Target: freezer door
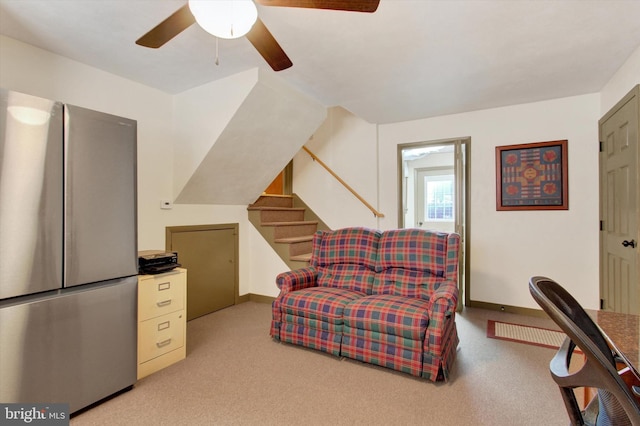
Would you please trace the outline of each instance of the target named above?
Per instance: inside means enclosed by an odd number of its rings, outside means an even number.
[[[136,161],[136,121],[65,104],[65,158],[66,162],[65,193],[65,256],[64,271],[65,287],[78,285],[137,274]]]
[[[52,402],[69,404],[72,413],[134,384],[136,379],[137,355],[137,276],[124,279],[61,290],[55,292],[0,302],[0,374],[2,385],[0,389],[0,401],[7,403]]]
[[[2,299],[60,288],[62,284],[63,183],[63,111],[60,103],[16,92],[0,89],[0,299]]]

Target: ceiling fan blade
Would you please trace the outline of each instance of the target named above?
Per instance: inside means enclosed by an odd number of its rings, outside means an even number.
[[[260,54],[271,67],[275,71],[280,71],[293,66],[291,61],[259,17],[252,28],[246,36]]]
[[[146,47],[153,48],[157,48],[163,45],[190,26],[195,23],[195,19],[190,11],[187,3],[144,35],[137,40],[136,44]]]
[[[260,4],[266,6],[271,6],[294,7],[301,8],[324,9],[343,11],[349,11],[371,13],[375,12],[377,10],[380,0],[255,0]]]

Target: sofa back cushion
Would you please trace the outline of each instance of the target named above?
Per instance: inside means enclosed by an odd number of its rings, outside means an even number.
[[[372,288],[372,294],[387,294],[411,298],[415,298],[429,300],[433,291],[444,278],[434,276],[427,272],[398,268],[390,268],[376,274]]]
[[[381,271],[393,268],[399,268],[425,272],[438,277],[444,277],[446,268],[447,248],[447,238],[449,234],[412,228],[410,229],[397,229],[385,231],[380,238],[376,270]]]
[[[365,266],[354,264],[336,264],[317,268],[317,284],[321,287],[327,287],[345,289],[364,294],[371,294],[375,276],[375,272],[371,269]]]
[[[310,264],[316,268],[318,272],[317,282],[319,286],[349,289],[355,291],[369,294],[373,283],[380,233],[381,232],[363,227],[354,227],[328,231],[319,231],[314,235],[312,255]]]
[[[376,268],[377,272],[372,289],[373,294],[391,294],[401,296],[428,299],[433,291],[438,288],[438,283],[447,280],[457,281],[457,275],[459,239],[459,235],[416,229],[397,229],[384,232],[380,238]]]
[[[345,228],[332,231],[319,231],[315,234],[313,242],[312,259],[312,266],[320,267],[338,264],[353,264],[365,266],[373,270],[376,264],[378,247],[380,236],[380,231],[370,229],[361,227],[353,227],[351,228]]]

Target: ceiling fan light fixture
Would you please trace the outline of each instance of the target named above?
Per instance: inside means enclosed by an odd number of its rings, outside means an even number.
[[[257,9],[252,0],[188,0],[189,8],[197,23],[207,32],[219,38],[232,39],[241,37],[248,33],[257,19]]]

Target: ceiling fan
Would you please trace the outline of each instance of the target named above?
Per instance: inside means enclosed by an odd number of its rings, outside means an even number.
[[[219,0],[210,1],[194,0],[190,1],[137,40],[136,44],[151,48],[159,48],[193,24],[197,22],[202,26],[201,19],[198,15],[198,4],[219,5],[226,2],[227,7],[233,7],[237,4],[244,3],[250,8],[256,9],[252,1],[241,0],[229,1],[224,2]],[[274,71],[280,71],[291,67],[292,63],[284,51],[258,16],[255,10],[255,22],[246,34],[247,38]],[[255,0],[263,6],[275,6],[360,12],[371,13],[375,12],[380,0]],[[237,38],[245,33],[233,35],[233,25],[230,36],[212,34],[224,38]]]

